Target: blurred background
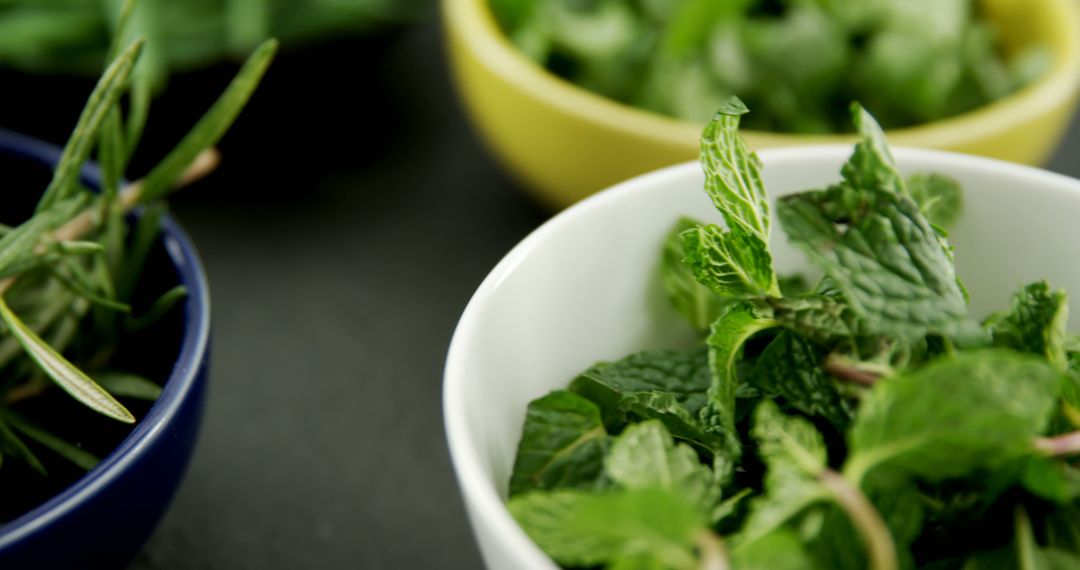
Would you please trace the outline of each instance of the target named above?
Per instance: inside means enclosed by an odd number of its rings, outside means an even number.
[[[281,35],[285,45],[252,102],[220,146],[225,161],[215,175],[172,197],[172,208],[201,251],[210,278],[214,335],[208,406],[195,458],[173,505],[131,569],[424,568],[477,568],[481,564],[461,503],[445,443],[441,411],[442,366],[455,322],[483,277],[512,246],[550,216],[493,158],[468,122],[451,81],[437,7],[430,0],[332,0],[283,2],[291,11],[266,8],[274,2],[160,1],[161,12],[145,24],[184,38],[154,52],[153,76],[158,92],[132,174],[137,175],[173,145],[233,76],[238,59],[265,34]],[[62,144],[78,117],[108,37],[109,21],[95,2],[68,0],[25,2],[0,0],[0,126]],[[1080,125],[1074,120],[1046,167],[1080,178]]]

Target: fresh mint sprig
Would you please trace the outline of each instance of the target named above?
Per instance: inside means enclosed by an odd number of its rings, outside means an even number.
[[[512,478],[509,508],[528,534],[556,561],[570,567],[734,569],[779,568],[874,569],[975,567],[1072,568],[1080,559],[1080,338],[1066,332],[1067,297],[1041,281],[1018,290],[1010,308],[979,323],[968,312],[966,291],[956,275],[946,229],[961,216],[962,198],[958,183],[939,174],[901,175],[877,122],[858,105],[851,109],[860,139],[833,186],[785,196],[771,210],[761,183],[761,163],[737,135],[745,105],[731,100],[705,130],[701,151],[707,188],[724,225],[680,219],[661,246],[662,281],[673,306],[702,335],[701,346],[682,351],[644,351],[611,363],[598,363],[560,390],[531,403]],[[815,287],[782,287],[767,244],[774,211],[790,242],[825,272]]]

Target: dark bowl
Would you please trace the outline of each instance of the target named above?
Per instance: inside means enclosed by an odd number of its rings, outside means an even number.
[[[162,347],[161,353],[173,363],[162,393],[122,442],[93,469],[55,496],[0,528],[0,568],[123,568],[140,549],[167,508],[181,480],[193,450],[202,415],[209,358],[209,302],[206,278],[195,248],[177,222],[166,215],[162,222],[160,247],[176,275],[164,276],[174,284],[185,284],[188,293],[180,319],[179,346]],[[61,148],[35,139],[0,130],[0,155],[51,166],[60,158]],[[100,173],[94,165],[88,165],[81,171],[83,182],[93,189],[100,185]]]

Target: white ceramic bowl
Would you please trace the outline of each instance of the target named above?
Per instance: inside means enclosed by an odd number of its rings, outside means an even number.
[[[659,284],[657,269],[662,239],[680,214],[717,222],[721,219],[703,192],[703,176],[697,163],[687,163],[635,178],[587,199],[550,220],[513,249],[486,278],[464,312],[450,346],[444,380],[444,411],[449,447],[469,515],[489,569],[550,569],[557,568],[525,535],[503,504],[528,401],[565,385],[595,361],[616,359],[641,349],[688,346],[694,335],[667,304]],[[949,238],[956,247],[957,268],[970,292],[972,311],[978,316],[1007,306],[1010,294],[1021,285],[1041,278],[1080,297],[1080,263],[1074,262],[1080,238],[1080,181],[1032,168],[988,159],[936,151],[896,149],[896,157],[903,172],[939,172],[958,178],[965,191],[965,212]],[[761,153],[766,186],[772,197],[817,187],[839,180],[839,168],[852,151],[850,145],[770,149]],[[788,246],[781,228],[776,227],[772,243],[777,268],[783,273],[808,269],[803,256]]]

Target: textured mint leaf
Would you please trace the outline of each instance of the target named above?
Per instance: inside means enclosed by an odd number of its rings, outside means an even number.
[[[686,444],[677,444],[659,421],[652,420],[629,427],[617,437],[605,460],[605,469],[610,479],[623,488],[630,489],[657,488],[663,489],[682,495],[689,503],[698,507],[705,516],[711,515],[720,498],[720,488],[712,471],[700,461],[696,452]]]
[[[679,494],[661,489],[635,489],[598,493],[570,490],[529,493],[510,498],[508,505],[510,512],[534,542],[555,561],[565,566],[595,566],[607,562],[631,559],[640,565],[645,555],[654,557],[663,567],[678,570],[693,570],[698,566],[693,544],[697,535],[708,530],[699,510]]]
[[[798,536],[792,531],[784,529],[779,529],[732,553],[731,561],[732,570],[769,570],[810,568],[812,565]]]
[[[778,205],[777,214],[793,245],[805,251],[813,262],[822,267],[859,319],[864,332],[912,340],[934,334],[955,337],[967,344],[983,337],[981,330],[968,318],[965,296],[957,282],[952,261],[937,234],[910,199],[899,194],[877,191],[865,194],[864,210],[854,211],[844,202],[849,198],[841,188],[825,189],[784,197]]]
[[[841,171],[843,177],[851,187],[869,190],[880,190],[903,195],[908,193],[903,179],[898,170],[880,125],[862,106],[856,103],[852,105],[851,110],[855,126],[861,137],[852,155]]]
[[[1033,438],[1042,433],[1054,408],[1062,374],[1041,359],[1001,349],[986,349],[957,354],[954,358],[937,360],[918,370],[881,381],[865,397],[849,433],[850,451],[844,471],[851,481],[858,482],[874,467],[883,465],[932,482],[968,475],[978,469],[992,469],[1030,452]]]
[[[684,251],[682,233],[686,231],[696,229],[700,224],[690,218],[681,218],[675,225],[665,241],[661,259],[661,277],[665,292],[673,307],[689,321],[695,329],[706,331],[723,309],[731,300],[720,296],[711,289],[699,282],[690,266],[684,260],[686,256]]]
[[[681,235],[685,261],[697,281],[704,285],[720,296],[738,298],[757,297],[769,295],[776,296],[779,292],[772,266],[771,254],[765,242],[753,235],[737,231],[727,231],[715,225],[706,225],[684,231]]]
[[[784,331],[777,335],[757,358],[745,381],[764,395],[772,398],[781,397],[785,404],[809,415],[822,417],[842,429],[850,422],[852,411],[837,389],[836,381],[823,371],[821,364],[825,355],[822,351],[799,336],[789,331]]]
[[[596,488],[603,471],[603,458],[609,446],[610,439],[603,425],[600,410],[594,403],[576,394],[566,391],[556,391],[529,403],[522,435],[519,444],[510,482],[510,497],[535,489],[578,488]]]
[[[772,309],[773,317],[780,325],[821,346],[831,347],[841,343],[855,344],[859,338],[868,335],[862,322],[847,302],[838,296],[815,295],[802,297],[770,299],[767,302]]]
[[[755,413],[752,435],[758,446],[759,453],[769,469],[795,467],[810,476],[815,476],[826,468],[827,454],[824,439],[819,431],[807,420],[801,417],[784,414],[772,400],[762,400]]]
[[[815,503],[830,499],[830,493],[817,479],[826,466],[827,457],[824,439],[808,420],[783,414],[773,402],[765,400],[759,404],[754,417],[752,435],[758,446],[758,452],[767,469],[765,477],[765,495],[752,500],[750,516],[736,539],[738,549],[746,548],[777,530]]]
[[[687,351],[663,350],[652,350],[639,352],[613,363],[598,363],[583,373],[571,383],[571,390],[599,404],[603,410],[617,407],[619,398],[628,393],[659,391],[669,393],[692,414],[696,414],[706,403],[706,393],[711,383],[707,350],[703,348]]]
[[[1068,367],[1068,360],[1065,347],[1067,334],[1066,327],[1068,316],[1067,296],[1063,290],[1053,291],[1045,281],[1039,281],[1026,286],[1012,296],[1011,311],[993,314],[984,321],[984,325],[990,332],[995,346],[1007,347],[1018,351],[1045,356],[1050,362],[1064,369]]]
[[[959,218],[963,209],[963,197],[961,188],[958,182],[952,178],[938,173],[920,174],[911,175],[907,180],[907,187],[912,197],[919,205],[920,209],[929,222],[935,226],[947,229],[952,227]]]
[[[1073,503],[1068,505],[1060,505],[1047,514],[1044,520],[1045,543],[1049,548],[1071,552],[1080,552],[1080,504]]]
[[[570,390],[597,404],[609,429],[617,432],[628,424],[650,419],[660,420],[672,435],[712,455],[724,455],[728,446],[725,438],[709,430],[698,416],[706,404],[707,392],[712,383],[706,349],[685,352],[660,350],[637,353],[614,363],[600,363],[589,369],[571,383]]]
[[[783,297],[793,297],[810,293],[812,292],[813,288],[804,275],[800,274],[792,274],[778,277],[778,283]]]
[[[706,192],[723,216],[727,226],[732,232],[754,237],[766,251],[770,233],[770,220],[769,205],[761,175],[762,164],[756,153],[752,152],[738,131],[741,116],[749,112],[745,105],[738,99],[733,97],[723,104],[715,117],[706,127],[702,135],[700,157],[706,180]]]
[[[1063,505],[1069,504],[1080,497],[1080,470],[1058,459],[1036,455],[1026,458],[1021,476],[1021,483],[1032,494]]]
[[[806,568],[826,568],[830,570],[864,570],[870,568],[864,549],[857,547],[860,539],[848,515],[836,505],[824,505],[813,509],[803,516],[798,525],[805,542],[804,549],[813,563]]]
[[[739,448],[735,433],[736,416],[735,403],[740,384],[737,366],[743,355],[743,344],[756,333],[777,326],[768,311],[747,302],[731,305],[716,321],[707,340],[709,364],[712,377],[712,384],[708,391],[709,401],[701,413],[702,419],[708,422],[710,428],[730,439],[735,449]]]

